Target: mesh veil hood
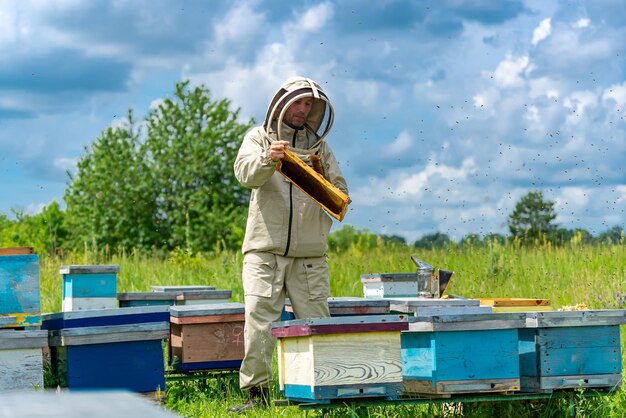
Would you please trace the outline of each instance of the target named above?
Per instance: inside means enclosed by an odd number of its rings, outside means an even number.
[[[334,120],[334,111],[329,99],[318,84],[308,78],[299,76],[295,76],[286,80],[275,94],[271,101],[267,111],[263,127],[266,133],[269,133],[273,121],[277,121],[277,126],[281,125],[287,108],[296,101],[303,98],[310,97],[314,98],[312,107],[305,123],[305,128],[315,133],[318,138],[316,145],[320,143],[330,131]],[[277,129],[278,136],[278,140],[281,140],[281,129]]]

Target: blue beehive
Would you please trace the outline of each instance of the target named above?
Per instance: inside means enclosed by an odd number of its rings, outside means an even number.
[[[60,384],[71,389],[122,389],[137,392],[152,392],[165,389],[163,340],[169,337],[169,306],[152,306],[147,307],[89,310],[48,314],[44,315],[42,328],[49,330],[49,344],[51,351],[52,369]]]
[[[177,305],[195,305],[218,304],[229,302],[232,294],[232,290],[220,290],[214,289],[194,290],[176,290],[143,292],[128,292],[118,293],[117,298],[121,307],[164,305],[172,306]]]
[[[71,265],[69,266],[62,266],[59,271],[63,278],[62,299],[62,312],[81,310],[100,309],[109,309],[118,307],[116,294],[117,274],[120,269],[118,265]]]
[[[39,262],[37,254],[32,254],[32,247],[0,248],[0,328],[25,327],[37,326],[41,324]]]
[[[483,392],[498,392],[519,390],[520,384],[518,349],[517,339],[518,335],[517,329],[523,326],[525,318],[522,313],[498,313],[494,314],[473,314],[447,315],[410,318],[409,330],[401,333],[402,368],[405,392],[442,395]]]
[[[521,384],[521,390],[529,392],[550,392],[557,389],[580,388],[613,388],[621,385],[622,359],[620,341],[620,324],[626,323],[626,310],[593,310],[554,312],[539,312],[527,313],[526,328],[520,330],[519,341]]]

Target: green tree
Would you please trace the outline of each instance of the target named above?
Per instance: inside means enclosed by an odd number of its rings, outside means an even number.
[[[416,248],[427,249],[438,248],[442,248],[452,243],[452,241],[446,233],[436,232],[435,233],[427,234],[422,237],[414,242],[413,246]]]
[[[541,191],[531,191],[520,199],[516,204],[514,210],[509,216],[508,221],[508,225],[511,236],[521,239],[524,242],[531,243],[548,237],[556,230],[557,225],[553,223],[556,217],[554,210],[555,202],[545,199]]]
[[[596,241],[599,243],[611,245],[624,244],[624,236],[625,236],[623,227],[616,225],[601,233],[597,236]]]
[[[342,228],[332,232],[329,234],[328,243],[329,249],[333,251],[342,252],[348,250],[351,246],[363,251],[375,248],[378,244],[378,237],[367,229],[356,229],[353,225],[342,225]]]
[[[128,111],[128,119],[116,127],[109,127],[98,137],[77,163],[77,169],[74,175],[68,172],[69,180],[64,196],[67,208],[66,213],[66,227],[71,237],[71,245],[78,248],[85,243],[101,246],[147,249],[159,243],[160,233],[156,219],[156,201],[153,175],[142,151],[138,132],[134,127],[135,123],[131,109]]]
[[[158,209],[157,216],[165,246],[171,248],[181,247],[190,250],[210,250],[219,245],[231,248],[239,246],[243,238],[249,191],[241,186],[234,176],[233,164],[245,133],[253,124],[252,120],[245,124],[237,122],[239,109],[231,112],[229,99],[212,100],[209,90],[201,86],[190,88],[189,82],[176,83],[174,98],[166,98],[147,117],[147,138],[144,147],[155,182]]]
[[[11,220],[5,215],[0,215],[0,246],[6,247],[19,246],[29,246],[35,248],[36,253],[41,254],[56,254],[57,248],[63,244],[66,236],[66,232],[64,228],[64,213],[60,209],[58,202],[54,201],[43,208],[42,211],[34,215],[30,215],[26,213],[21,209],[15,207],[11,210],[16,220]]]

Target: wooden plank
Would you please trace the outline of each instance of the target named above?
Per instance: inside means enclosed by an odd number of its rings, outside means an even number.
[[[464,307],[473,306],[477,307],[481,305],[477,299],[469,299],[456,297],[440,298],[412,297],[390,297],[388,299],[390,303],[390,310],[400,312],[415,312],[418,308],[429,307]]]
[[[447,331],[478,330],[511,329],[523,328],[525,324],[525,313],[492,313],[490,314],[470,314],[417,317],[409,319],[409,331],[418,332]]]
[[[0,315],[0,328],[11,325],[15,325],[16,323],[16,317],[13,315],[6,315],[2,314],[4,315]]]
[[[36,313],[18,313],[10,314],[5,316],[1,316],[0,318],[7,318],[0,327],[1,328],[15,328],[36,327],[41,325],[41,316],[38,312]]]
[[[339,333],[362,332],[367,331],[368,328],[374,331],[395,330],[406,329],[408,325],[409,316],[401,314],[399,315],[378,315],[352,316],[324,318],[318,318],[302,319],[278,322],[272,323],[272,332],[275,337],[291,337],[318,334]]]
[[[49,343],[50,346],[68,346],[77,345],[100,344],[131,341],[142,341],[162,339],[168,338],[170,331],[169,323],[164,322],[124,325],[75,328],[55,330],[50,332]]]
[[[67,297],[62,300],[62,312],[79,311],[85,311],[111,309],[117,308],[118,302],[115,297],[96,297],[92,298],[84,297]]]
[[[0,393],[9,391],[34,389],[43,389],[43,369],[42,348],[20,348],[18,349],[0,349]],[[6,404],[0,400],[1,408],[7,408]],[[12,414],[15,411],[10,410]]]
[[[72,321],[88,319],[96,319],[101,318],[103,319],[117,317],[128,317],[139,316],[149,314],[169,313],[170,306],[143,306],[141,307],[115,308],[93,310],[59,312],[44,314],[43,321],[64,320],[66,325]]]
[[[245,305],[237,302],[226,302],[219,304],[191,305],[175,306],[170,306],[170,313],[172,317],[192,317],[199,316],[222,315],[243,314],[245,310]]]
[[[232,290],[206,290],[204,291],[196,290],[194,291],[187,291],[183,292],[176,296],[177,301],[193,300],[204,299],[224,299],[228,301],[232,295]]]
[[[609,309],[605,310],[566,311],[538,312],[527,313],[526,322],[526,327],[567,327],[580,326],[603,325],[617,325],[626,324],[626,310],[622,309]]]
[[[242,313],[240,314],[212,315],[201,316],[187,317],[180,317],[170,316],[170,322],[173,324],[184,325],[199,324],[212,323],[235,322],[243,321],[246,316]]]
[[[176,293],[179,292],[194,291],[198,290],[202,291],[203,290],[215,290],[215,286],[201,285],[169,285],[165,286],[151,286],[151,292],[172,292]]]
[[[23,247],[6,247],[0,248],[0,256],[18,255],[33,254],[34,254],[34,247],[31,247],[25,246]]]
[[[58,272],[62,275],[89,274],[114,274],[119,273],[120,269],[120,265],[69,265],[67,266],[61,266]]]
[[[484,306],[501,307],[531,307],[550,306],[550,300],[546,299],[520,298],[479,298],[480,304]]]
[[[525,376],[521,376],[521,386],[519,390],[529,392],[551,392],[555,390],[587,388],[604,388],[611,389],[620,387],[622,384],[622,375],[619,373],[615,374],[580,375],[562,376],[545,376],[540,378]]]
[[[42,348],[48,346],[48,332],[44,330],[0,330],[0,350],[9,349],[34,348]]]
[[[408,393],[435,394],[443,394],[450,395],[466,393],[497,393],[513,391],[518,391],[520,388],[520,379],[494,379],[482,380],[452,381],[435,382],[428,380],[408,380],[404,379],[404,391]]]

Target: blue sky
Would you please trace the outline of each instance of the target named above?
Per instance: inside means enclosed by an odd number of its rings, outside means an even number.
[[[108,126],[117,124],[131,107],[139,118],[164,97],[171,95],[178,80],[207,85],[215,98],[228,98],[244,119],[262,120],[270,95],[284,79],[295,74],[308,76],[323,85],[334,105],[337,120],[328,139],[347,177],[353,202],[344,223],[379,233],[402,235],[410,242],[436,230],[458,239],[470,233],[507,233],[507,217],[520,197],[532,190],[541,190],[547,198],[556,202],[557,223],[566,228],[585,228],[595,235],[615,225],[624,227],[626,216],[626,14],[624,1],[455,1],[283,1],[69,0],[63,1],[3,0],[0,5],[0,213],[9,214],[12,207],[34,213],[53,200],[62,201],[67,175],[90,143]]]

